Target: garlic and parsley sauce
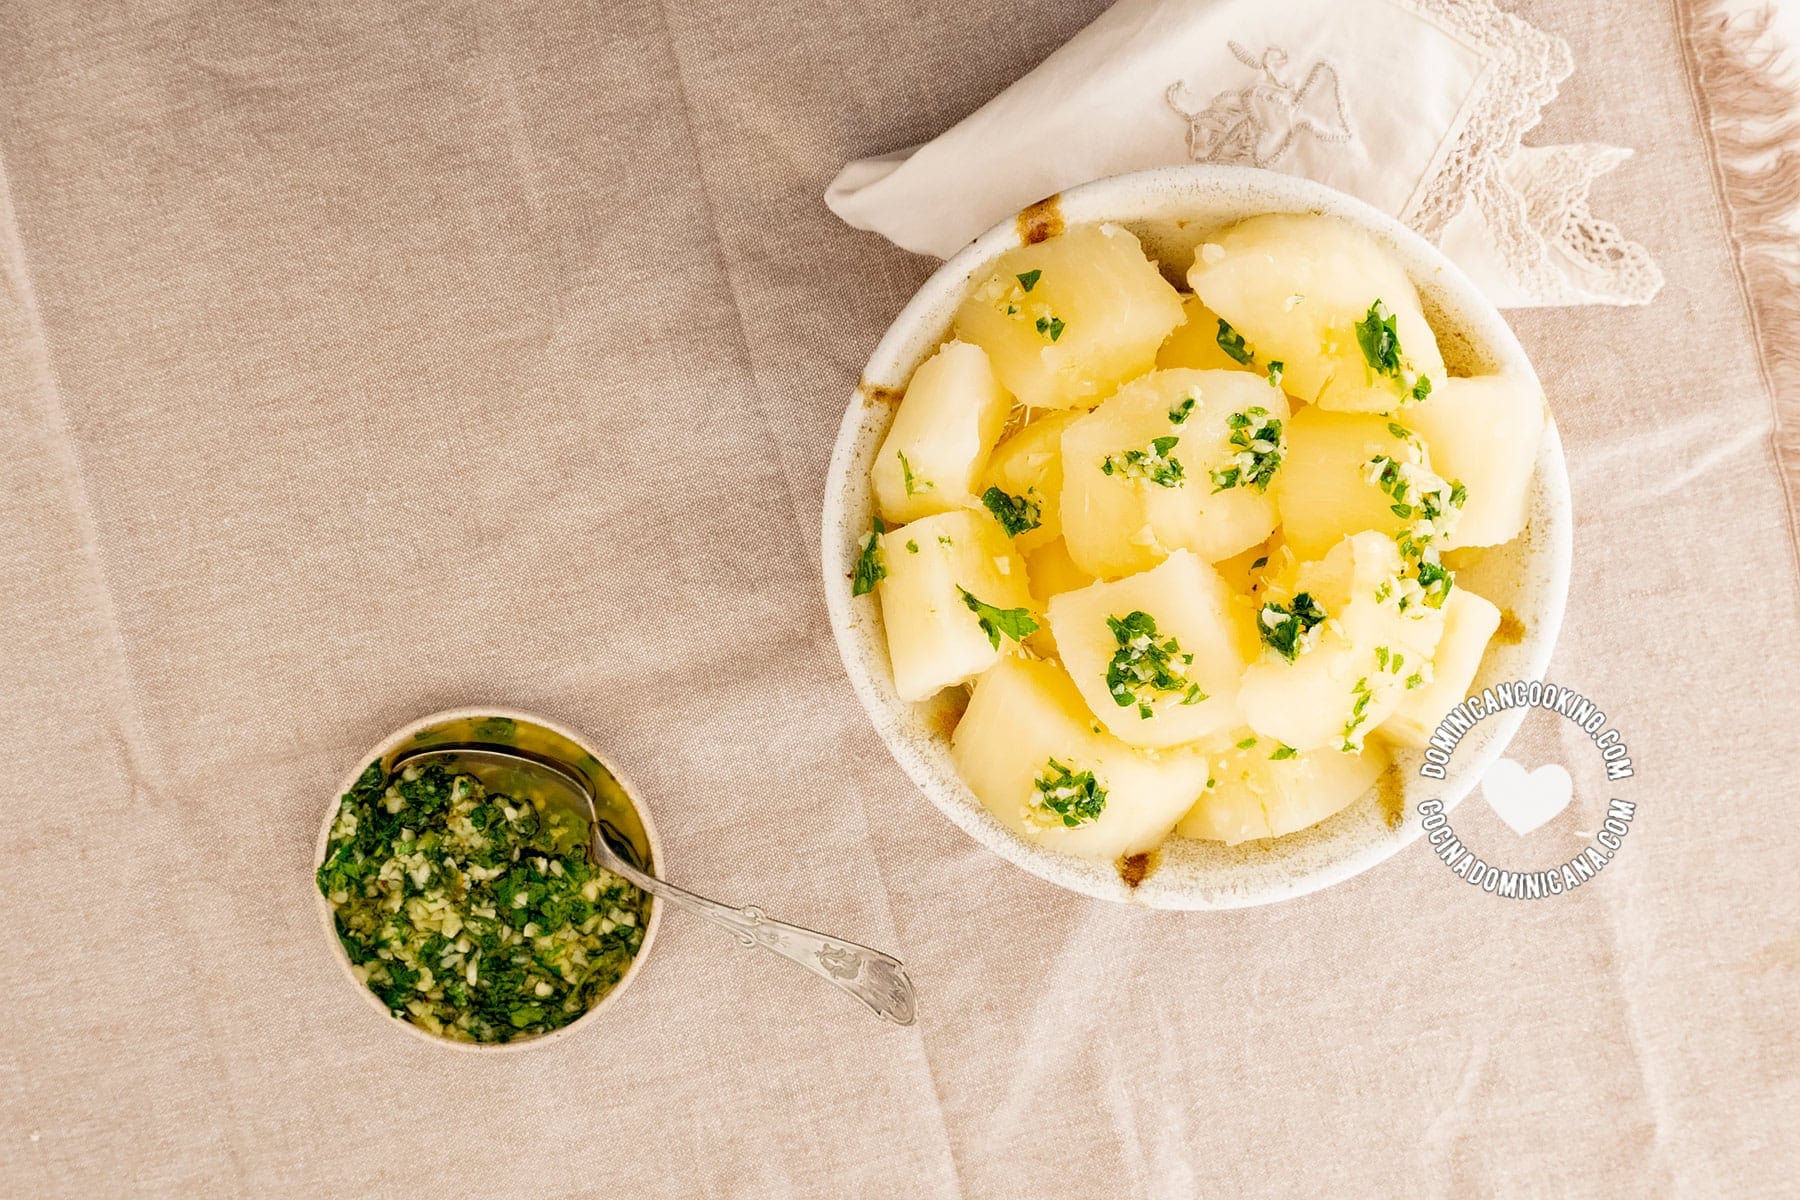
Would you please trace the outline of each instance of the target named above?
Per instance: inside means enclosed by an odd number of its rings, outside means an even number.
[[[439,763],[404,767],[392,774],[373,762],[341,801],[316,878],[355,974],[396,1016],[448,1039],[496,1044],[550,1032],[579,1018],[620,982],[643,943],[650,901],[640,890],[590,859],[586,816],[524,775],[484,779]]]

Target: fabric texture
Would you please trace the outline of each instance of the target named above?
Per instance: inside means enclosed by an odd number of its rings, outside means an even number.
[[[1188,162],[1248,165],[1307,177],[1357,196],[1435,241],[1502,307],[1647,303],[1662,285],[1662,275],[1646,249],[1591,212],[1587,200],[1594,180],[1620,166],[1631,150],[1593,143],[1522,147],[1521,140],[1573,68],[1568,44],[1484,0],[1297,0],[1273,5],[1254,0],[1123,0],[1018,82],[924,146],[849,163],[826,190],[826,202],[851,225],[880,233],[907,249],[946,258],[990,225],[1045,196],[1105,175]]]
[[[1702,118],[1711,133],[1716,186],[1737,248],[1741,286],[1750,310],[1763,369],[1774,400],[1774,440],[1784,473],[1791,522],[1800,510],[1800,358],[1800,65],[1794,54],[1800,43],[1800,1],[1776,5],[1744,0],[1720,0],[1683,6],[1689,37],[1688,64]]]
[[[1578,64],[1534,136],[1543,146],[1633,145],[1637,156],[1592,183],[1592,204],[1644,246],[1667,280],[1653,305],[1513,312],[1563,434],[1577,517],[1574,583],[1550,678],[1598,701],[1632,744],[1639,815],[1616,862],[1568,897],[1510,904],[1458,883],[1423,845],[1331,890],[1268,908],[1205,915],[1144,912],[1067,895],[983,852],[916,794],[869,728],[835,657],[819,588],[818,518],[830,445],[870,348],[934,264],[843,225],[817,200],[842,162],[933,137],[1025,75],[1102,13],[1099,1],[1033,8],[923,3],[315,5],[176,0],[103,7],[0,2],[0,703],[17,757],[0,786],[0,1195],[642,1197],[1381,1195],[1787,1195],[1800,1168],[1800,898],[1783,872],[1793,835],[1797,567],[1772,443],[1771,395],[1688,70],[1683,14],[1662,5],[1517,5]],[[311,891],[315,839],[337,784],[369,746],[416,714],[483,701],[519,706],[584,730],[613,753],[658,819],[670,875],[702,891],[897,952],[919,985],[919,1025],[885,1027],[815,979],[671,913],[640,978],[596,1026],[541,1051],[489,1061],[401,1037],[348,988],[321,935]],[[1554,862],[1606,809],[1595,788],[1526,844],[1475,801],[1455,814],[1466,838]],[[1567,730],[1536,714],[1511,752],[1525,764],[1575,760]]]

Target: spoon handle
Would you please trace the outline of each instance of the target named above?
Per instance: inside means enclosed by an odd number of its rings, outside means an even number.
[[[772,919],[756,906],[733,907],[712,900],[635,869],[604,846],[604,839],[599,839],[609,868],[645,891],[674,906],[703,917],[729,930],[744,947],[761,947],[790,960],[860,1000],[881,1019],[902,1026],[912,1026],[916,1016],[914,988],[901,962],[887,954],[863,945]]]

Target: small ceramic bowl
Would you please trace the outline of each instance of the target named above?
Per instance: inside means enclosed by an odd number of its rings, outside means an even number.
[[[582,736],[545,718],[506,708],[484,707],[437,712],[409,723],[360,756],[328,804],[314,855],[315,868],[322,863],[341,797],[349,792],[371,762],[380,762],[385,770],[406,751],[439,746],[517,750],[551,759],[585,779],[599,803],[601,812],[634,846],[647,871],[657,872],[663,851],[649,812],[614,768]],[[407,1020],[393,1017],[385,1004],[353,973],[351,961],[337,935],[332,905],[315,885],[313,891],[327,942],[346,979],[389,1026],[440,1047],[482,1053],[514,1052],[542,1047],[569,1036],[594,1022],[609,1005],[614,1004],[637,976],[653,945],[663,909],[654,897],[648,898],[649,913],[640,947],[620,981],[581,1017],[553,1031],[504,1043],[474,1043],[439,1036]]]
[[[903,703],[895,693],[876,596],[852,597],[850,575],[873,512],[869,468],[912,371],[947,336],[952,315],[974,276],[999,254],[1068,226],[1112,221],[1132,231],[1173,280],[1180,282],[1205,234],[1236,221],[1263,213],[1318,213],[1362,227],[1391,251],[1416,283],[1452,374],[1506,373],[1535,379],[1529,359],[1498,312],[1436,247],[1368,205],[1311,181],[1247,168],[1186,166],[1122,175],[1079,186],[994,227],[945,263],[907,304],[873,352],[841,425],[829,470],[823,516],[823,574],[830,620],[853,688],[894,757],[935,806],[985,847],[1047,881],[1084,894],[1157,908],[1206,909],[1258,905],[1302,895],[1358,874],[1402,849],[1421,834],[1416,802],[1434,796],[1450,807],[1466,795],[1515,734],[1525,712],[1519,708],[1482,721],[1460,741],[1444,782],[1418,778],[1419,753],[1401,752],[1374,801],[1366,798],[1319,825],[1282,838],[1234,846],[1170,837],[1138,883],[1127,883],[1114,865],[1077,859],[1030,843],[992,817],[957,776],[948,749],[963,697],[956,688],[922,704]],[[1488,651],[1474,685],[1543,677],[1562,618],[1571,558],[1571,516],[1566,469],[1553,421],[1539,446],[1526,531],[1513,543],[1488,551],[1459,577],[1510,617]]]

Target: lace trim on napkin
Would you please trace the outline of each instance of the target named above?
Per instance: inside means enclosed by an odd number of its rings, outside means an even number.
[[[1662,275],[1643,246],[1625,239],[1615,225],[1592,216],[1586,202],[1593,179],[1615,167],[1630,152],[1595,146],[1522,147],[1522,140],[1574,68],[1568,44],[1495,7],[1491,0],[1399,0],[1403,5],[1481,50],[1494,64],[1483,89],[1473,97],[1462,131],[1438,170],[1422,186],[1400,218],[1434,243],[1465,203],[1475,203],[1507,269],[1539,303],[1555,305],[1599,301],[1617,304],[1646,304],[1662,286]],[[1585,288],[1577,288],[1568,277],[1571,261]]]
[[[1419,29],[1421,52],[1442,51],[1445,38],[1467,51],[1449,55],[1458,91],[1435,99],[1462,99],[1442,145],[1362,146],[1356,107],[1382,98],[1359,95],[1355,63],[1321,57],[1313,43],[1281,45],[1243,35],[1248,28],[1279,29],[1253,0],[1223,0],[1203,7],[1179,0],[1121,0],[1022,81],[925,148],[849,163],[827,189],[826,203],[849,223],[881,232],[909,250],[946,256],[996,218],[1040,196],[1107,174],[1185,159],[1308,172],[1307,163],[1326,163],[1330,181],[1355,195],[1390,151],[1419,179],[1402,204],[1403,179],[1381,175],[1378,204],[1436,244],[1461,247],[1452,251],[1502,305],[1645,304],[1662,284],[1649,253],[1588,210],[1591,182],[1618,162],[1620,152],[1595,146],[1526,147],[1523,141],[1574,66],[1566,42],[1496,8],[1493,0],[1372,0],[1355,8],[1364,22],[1386,16]],[[1045,106],[1065,143],[1038,134],[1018,142],[1016,114],[1027,103]],[[1156,77],[1182,60],[1164,46],[1206,49],[1215,68],[1198,76]],[[1160,102],[1176,120],[1151,120],[1109,139],[1104,121]],[[951,206],[956,218],[936,221],[924,218],[934,204]],[[1238,65],[1218,64],[1218,48],[1228,49]],[[1072,79],[1084,103],[1066,102]],[[1241,39],[1225,40],[1221,26],[1234,25]]]
[[[1633,153],[1629,148],[1586,144],[1522,147],[1500,173],[1489,172],[1476,186],[1472,196],[1485,213],[1510,222],[1504,226],[1489,222],[1496,244],[1509,271],[1544,304],[1581,304],[1600,297],[1617,304],[1645,304],[1662,288],[1663,275],[1644,247],[1625,238],[1616,225],[1592,215],[1587,200],[1593,180],[1615,168]],[[1560,267],[1550,263],[1552,249],[1567,257]]]

